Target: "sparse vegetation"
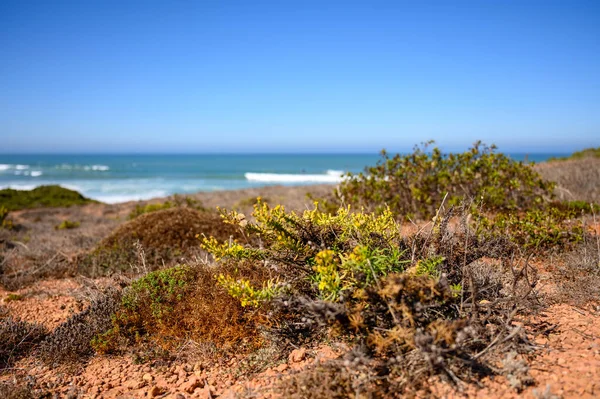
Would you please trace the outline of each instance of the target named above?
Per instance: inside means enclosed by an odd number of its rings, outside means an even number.
[[[184,358],[188,347],[203,348],[215,363],[239,362],[233,374],[255,373],[285,360],[292,348],[313,347],[324,342],[340,344],[343,355],[324,363],[314,362],[277,380],[274,390],[278,396],[294,398],[434,396],[432,381],[446,381],[456,388],[481,381],[484,376],[503,375],[509,387],[519,393],[535,382],[529,372],[529,354],[540,345],[531,341],[538,334],[548,335],[555,328],[529,318],[549,303],[569,303],[583,310],[600,296],[600,239],[596,234],[600,205],[574,195],[569,202],[553,200],[554,184],[543,179],[531,165],[513,161],[478,142],[466,153],[443,155],[438,148],[417,147],[412,155],[385,157],[377,166],[342,183],[333,201],[318,201],[312,209],[294,213],[257,197],[231,200],[233,211],[207,212],[194,199],[175,197],[166,202],[136,207],[128,220],[90,251],[71,261],[62,253],[32,272],[43,273],[44,268],[70,266],[72,272],[90,277],[114,276],[107,290],[94,290],[89,306],[49,332],[42,327],[0,315],[0,360],[5,368],[32,352],[50,368],[60,365],[77,366],[95,354],[133,355],[134,360],[152,367]],[[22,258],[12,256],[10,265],[2,260],[2,278],[24,274],[12,269]],[[8,307],[18,307],[31,296],[10,294],[3,298]],[[13,386],[27,398],[38,386],[33,382]],[[2,249],[27,248],[3,238],[15,232],[3,231]],[[539,273],[542,277],[553,289],[537,293]],[[255,212],[247,216],[234,210],[252,206]],[[544,262],[545,272],[531,265]]]
[[[87,198],[75,191],[67,189],[57,185],[51,185],[47,186],[41,186],[37,187],[32,190],[24,190],[4,189],[0,190],[0,201],[7,210],[11,211],[23,209],[46,207],[67,207],[75,205],[80,205],[97,202]]]

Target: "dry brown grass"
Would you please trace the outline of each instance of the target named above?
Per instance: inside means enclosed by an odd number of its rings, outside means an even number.
[[[600,203],[600,159],[596,158],[586,158],[582,159],[546,162],[535,165],[535,169],[543,178],[557,183],[557,187],[555,191],[558,199],[570,201],[579,200],[589,202]]]

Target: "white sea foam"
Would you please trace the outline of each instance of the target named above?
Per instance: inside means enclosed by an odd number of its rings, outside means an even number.
[[[37,187],[39,186],[35,184],[14,183],[0,185],[0,189],[6,189],[25,190],[32,190]]]
[[[21,171],[29,169],[30,167],[29,165],[25,165],[17,164],[18,165],[10,164],[0,164],[0,171],[5,171],[14,169],[15,170]]]
[[[251,181],[262,182],[269,183],[267,182],[290,183],[336,183],[340,182],[344,179],[343,175],[343,171],[329,170],[324,174],[290,174],[268,173],[245,173],[246,180]]]
[[[106,171],[110,170],[110,167],[106,165],[87,165],[69,164],[63,163],[65,164],[57,165],[54,167],[55,169],[66,170],[75,170],[96,171]]]
[[[98,194],[90,197],[99,201],[112,204],[125,202],[142,200],[146,200],[159,197],[165,197],[169,195],[168,191],[160,190],[155,190],[146,192],[134,194]]]
[[[42,171],[38,171],[20,170],[15,170],[14,173],[14,175],[19,176],[25,176],[38,177],[43,175],[43,173]]]
[[[91,170],[94,171],[107,171],[111,168],[109,166],[103,165],[92,165],[90,166],[84,166],[84,168],[83,169],[87,171]]]

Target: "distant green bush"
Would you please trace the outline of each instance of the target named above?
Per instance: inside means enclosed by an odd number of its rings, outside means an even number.
[[[548,160],[551,161],[557,161],[574,159],[593,158],[600,158],[600,146],[595,148],[587,148],[583,150],[575,152],[569,156],[565,157],[553,157]]]
[[[80,222],[65,220],[58,225],[55,226],[56,231],[57,230],[70,229],[74,229],[79,227],[80,226]]]
[[[98,202],[85,197],[76,191],[71,190],[55,185],[48,186],[41,186],[31,190],[24,190],[4,189],[0,190],[0,202],[8,211],[12,211],[22,209],[38,208],[43,207],[68,207],[74,205],[79,205],[91,203],[96,203]]]
[[[391,157],[383,150],[381,160],[373,167],[367,167],[364,172],[357,175],[349,174],[347,179],[341,183],[336,193],[338,202],[352,205],[355,208],[363,208],[370,211],[380,211],[388,207],[396,216],[420,219],[432,218],[447,194],[446,205],[455,205],[466,199],[473,199],[486,205],[489,210],[495,211],[527,209],[552,197],[554,183],[543,180],[530,164],[515,161],[503,154],[495,152],[496,147],[476,142],[467,152],[444,155],[439,148],[435,147],[429,151],[429,146],[433,141],[414,148],[413,153],[406,155],[398,154]]]

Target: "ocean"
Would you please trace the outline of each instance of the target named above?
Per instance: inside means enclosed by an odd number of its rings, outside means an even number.
[[[368,165],[374,165],[380,157],[376,154],[259,154],[245,155],[239,154],[223,155],[211,154],[189,155],[78,155],[0,154],[0,188],[31,189],[41,185],[56,184],[78,191],[87,197],[108,203],[114,203],[162,197],[177,193],[182,194],[204,191],[227,190],[274,185],[295,185],[339,182],[345,172],[360,172]],[[554,156],[563,156],[569,154],[531,154],[527,156],[528,161],[540,162]],[[509,154],[514,160],[525,160],[526,154]]]

